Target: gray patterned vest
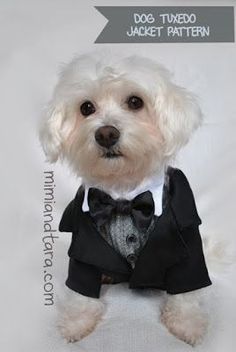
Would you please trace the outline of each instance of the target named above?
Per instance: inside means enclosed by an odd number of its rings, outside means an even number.
[[[147,240],[150,233],[154,227],[154,218],[152,221],[147,231],[145,232],[141,232],[137,229],[133,223],[132,216],[116,214],[118,215],[113,215],[109,223],[99,230],[104,239],[118,252],[128,261],[133,268],[140,252],[144,246]]]

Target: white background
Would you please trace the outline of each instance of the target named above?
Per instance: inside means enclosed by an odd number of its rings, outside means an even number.
[[[124,289],[123,284],[103,289],[106,302],[110,302],[104,320],[93,334],[77,344],[66,344],[57,333],[55,326],[56,307],[43,307],[43,248],[42,244],[43,208],[43,171],[54,170],[56,187],[55,222],[56,227],[63,210],[76,191],[78,183],[64,166],[46,164],[38,141],[37,130],[42,111],[51,94],[60,64],[69,61],[75,53],[83,53],[96,47],[106,47],[146,54],[164,64],[173,72],[175,81],[198,94],[205,117],[204,124],[175,162],[187,175],[193,188],[203,224],[201,228],[203,234],[223,239],[231,248],[235,246],[236,155],[236,43],[194,44],[119,44],[109,45],[93,44],[106,22],[105,18],[94,9],[94,5],[234,5],[235,1],[128,1],[30,0],[0,0],[0,111],[1,125],[0,132],[1,174],[1,253],[0,257],[1,283],[0,324],[0,350],[6,352],[49,352],[86,351],[117,352],[192,351],[191,347],[175,339],[159,322],[159,307],[163,297],[152,292],[141,294]],[[207,304],[211,319],[211,328],[203,344],[194,350],[199,351],[234,351],[236,342],[236,301],[235,271],[231,268],[225,273],[211,273],[214,284]],[[63,290],[67,269],[67,250],[70,240],[70,234],[60,234],[54,249],[53,281],[56,295],[60,296]]]

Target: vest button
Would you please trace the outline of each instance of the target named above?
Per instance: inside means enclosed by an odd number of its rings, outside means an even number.
[[[137,236],[134,234],[129,234],[126,238],[127,245],[128,244],[132,244],[137,242]]]
[[[137,259],[137,256],[134,254],[129,254],[126,259],[127,259],[127,260],[131,265],[135,263]]]

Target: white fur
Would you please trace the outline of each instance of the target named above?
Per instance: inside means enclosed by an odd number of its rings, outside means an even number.
[[[87,297],[79,294],[71,290],[67,289],[66,294],[66,298],[64,298],[64,302],[60,308],[60,313],[58,321],[58,327],[61,334],[68,342],[73,342],[78,341],[92,332],[95,328],[98,323],[101,319],[104,311],[104,305],[101,300]]]
[[[187,343],[193,346],[199,344],[202,340],[207,331],[208,324],[208,320],[207,315],[204,311],[200,304],[201,292],[203,289],[187,293],[174,295],[169,295],[161,313],[161,321],[173,335]]]
[[[171,82],[169,71],[150,59],[136,56],[119,58],[101,53],[79,56],[65,67],[61,74],[48,109],[46,119],[43,123],[40,134],[43,147],[49,161],[54,162],[60,157],[68,162],[77,175],[81,177],[84,183],[103,188],[108,192],[117,191],[131,191],[137,187],[146,180],[156,177],[169,161],[189,139],[193,131],[200,125],[202,116],[194,95]],[[188,343],[193,345],[200,341],[206,331],[207,321],[205,315],[201,311],[196,293],[170,296],[163,309],[161,319],[171,333]],[[62,335],[69,341],[79,340],[93,330],[102,316],[103,304],[98,300],[71,293],[71,296],[63,310],[59,324]],[[105,125],[112,125],[120,131],[121,136],[117,148],[122,152],[123,157],[116,159],[103,159],[102,150],[97,144],[94,137],[96,129]],[[130,95],[138,95],[144,100],[144,107],[139,111],[131,111],[127,108],[126,101]],[[86,119],[80,114],[80,105],[86,100],[92,100],[97,111]]]
[[[119,188],[137,186],[143,178],[158,172],[176,153],[188,140],[192,132],[200,125],[202,116],[194,95],[172,83],[168,71],[150,59],[134,56],[121,59],[96,53],[95,55],[84,55],[75,59],[63,69],[49,106],[46,119],[42,126],[40,135],[43,147],[49,161],[56,161],[58,157],[66,159],[70,164],[76,174],[108,188],[115,187]],[[120,130],[121,136],[119,147],[126,157],[119,160],[106,160],[101,158],[101,151],[94,140],[94,133],[97,128],[106,124],[111,124]],[[131,94],[139,95],[144,99],[145,107],[139,112],[133,112],[126,109],[125,100]],[[85,119],[80,115],[79,108],[80,104],[89,98],[95,105],[97,109],[96,113]],[[131,185],[128,181],[133,177]],[[138,179],[134,176],[138,174]]]

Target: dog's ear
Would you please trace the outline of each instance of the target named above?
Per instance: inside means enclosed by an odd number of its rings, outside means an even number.
[[[62,105],[56,107],[52,102],[47,109],[46,113],[46,117],[43,121],[40,127],[39,135],[42,146],[48,161],[53,162],[57,161],[58,157],[59,157],[62,150],[62,141],[63,143],[62,129],[63,119],[64,121],[65,110]]]
[[[155,107],[159,122],[159,126],[163,136],[165,145],[165,152],[167,156],[172,156],[183,146],[187,143],[193,131],[201,124],[202,118],[202,113],[194,95],[181,87],[177,86],[169,81],[162,88],[156,98]]]

